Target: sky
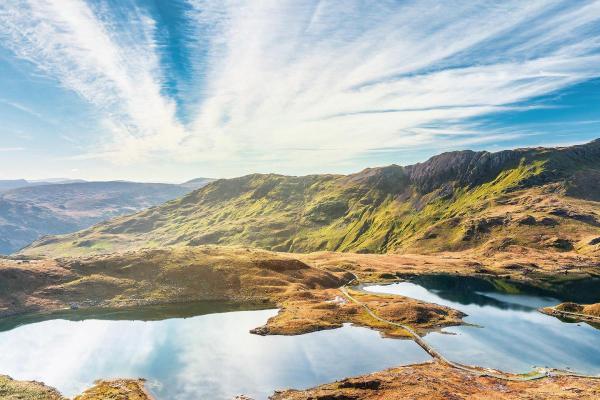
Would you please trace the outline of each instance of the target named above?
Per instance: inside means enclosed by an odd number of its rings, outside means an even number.
[[[600,138],[600,0],[457,1],[257,0],[4,0],[0,2],[0,179],[65,177],[94,180],[122,179],[144,181],[180,182],[197,177],[233,177],[255,172],[300,175],[314,173],[351,173],[370,166],[416,163],[443,151],[467,149],[494,151],[514,147],[568,145]]]

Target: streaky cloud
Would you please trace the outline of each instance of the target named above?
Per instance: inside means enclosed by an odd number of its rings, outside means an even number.
[[[125,163],[148,162],[158,159],[179,163],[235,162],[264,168],[275,158],[281,171],[293,171],[299,166],[314,163],[326,167],[364,156],[374,149],[396,149],[435,144],[484,143],[514,137],[519,134],[469,124],[468,120],[505,110],[523,110],[546,105],[523,103],[600,76],[600,1],[429,1],[300,1],[186,0],[186,52],[195,82],[181,82],[189,96],[183,121],[177,102],[164,87],[171,67],[161,56],[159,23],[136,2],[9,0],[0,4],[0,43],[69,90],[75,92],[91,106],[105,135],[89,146],[89,151],[70,159],[105,159]]]
[[[176,147],[186,133],[175,117],[175,106],[172,100],[161,95],[161,69],[158,60],[153,39],[154,21],[134,8],[127,11],[126,26],[119,26],[111,17],[110,10],[99,5],[95,7],[82,1],[74,0],[55,1],[43,0],[10,0],[0,5],[0,30],[3,44],[14,52],[17,57],[28,61],[64,87],[75,92],[96,109],[99,121],[110,134],[110,141],[100,143],[107,155],[118,160],[136,160],[150,153]]]
[[[214,50],[207,74],[211,90],[198,108],[195,130],[204,134],[190,137],[191,149],[207,146],[223,157],[231,157],[250,148],[268,153],[301,146],[340,149],[335,153],[327,152],[328,162],[342,161],[383,145],[395,148],[430,144],[445,139],[443,126],[450,128],[459,121],[518,106],[513,104],[555,91],[599,75],[598,32],[589,32],[593,23],[600,19],[599,3],[542,2],[519,2],[386,2],[368,3],[357,1],[342,2],[224,2],[215,12],[213,2],[195,1],[196,9],[201,12],[212,7],[213,25],[220,28],[214,35]],[[324,162],[320,151],[289,154],[288,163]],[[482,129],[470,143],[497,140],[500,134]],[[415,129],[433,123],[440,125],[437,130]],[[198,19],[206,24],[206,12]]]

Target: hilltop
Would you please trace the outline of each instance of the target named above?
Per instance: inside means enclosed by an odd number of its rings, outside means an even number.
[[[141,248],[171,246],[193,246],[207,244],[251,246],[270,250],[292,252],[329,251],[376,253],[398,252],[431,253],[446,251],[476,250],[485,253],[517,246],[560,252],[571,251],[587,255],[600,254],[600,139],[587,144],[555,148],[531,148],[502,151],[498,153],[466,151],[444,153],[416,165],[371,168],[349,175],[312,175],[303,177],[255,174],[233,179],[217,180],[183,197],[132,215],[117,218],[73,234],[43,238],[23,250],[23,254],[54,256],[90,254]]]

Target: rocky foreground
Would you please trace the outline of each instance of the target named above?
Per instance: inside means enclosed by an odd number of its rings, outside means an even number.
[[[29,382],[25,381],[18,381],[4,375],[0,375],[0,398],[8,400],[61,400],[65,399],[56,389],[46,386],[42,383],[33,381]]]
[[[371,374],[347,379],[305,390],[294,390],[276,391],[269,400],[367,400],[428,399],[432,400],[487,399],[505,400],[514,399],[540,399],[551,400],[576,399],[580,400],[600,398],[600,381],[596,379],[563,376],[547,377],[541,379],[521,382],[504,380],[472,374],[435,362],[394,368]],[[96,382],[95,386],[76,396],[74,400],[152,400],[152,396],[146,391],[142,380],[112,380]],[[16,381],[4,376],[0,376],[0,398],[11,400],[67,400],[54,389],[37,382],[28,382]],[[234,400],[253,400],[244,396],[239,396]]]
[[[150,400],[153,398],[145,388],[143,380],[133,380],[117,379],[115,380],[106,380],[98,381],[92,388],[88,389],[82,394],[75,396],[74,400]],[[18,381],[6,376],[0,375],[0,398],[7,400],[68,400],[55,389],[47,386],[42,383],[34,381]]]
[[[488,399],[504,400],[513,399],[544,399],[548,400],[579,399],[596,399],[600,397],[600,380],[572,377],[549,377],[537,380],[523,382],[500,380],[493,378],[475,375],[434,362],[390,369],[372,374],[343,380],[306,390],[289,390],[275,393],[270,400],[368,400],[427,399],[431,400]]]

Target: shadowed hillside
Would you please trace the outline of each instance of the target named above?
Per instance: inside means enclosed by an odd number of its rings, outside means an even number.
[[[495,153],[466,151],[445,153],[418,164],[404,167],[396,165],[367,169],[353,175],[315,175],[300,177],[258,174],[214,182],[181,198],[130,216],[118,218],[74,234],[44,238],[26,249],[23,253],[53,255],[77,254],[169,245],[240,244],[281,251],[302,252],[326,250],[365,252],[413,251],[428,252],[477,248],[496,250],[513,244],[560,251],[573,250],[590,255],[599,251],[600,243],[600,139],[587,144],[562,148],[540,148],[509,150]]]

